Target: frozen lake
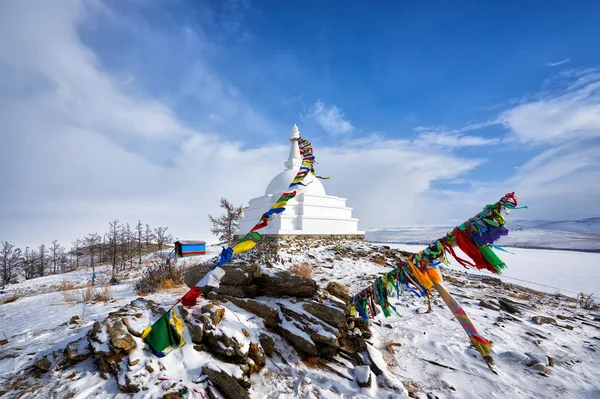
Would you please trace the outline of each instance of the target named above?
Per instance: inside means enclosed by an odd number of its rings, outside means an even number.
[[[476,269],[466,269],[460,265],[449,255],[447,259],[451,261],[450,267],[457,270],[467,271],[471,273],[498,277],[509,283],[513,283],[546,292],[553,293],[560,291],[563,295],[575,296],[580,292],[587,294],[595,293],[595,297],[600,297],[600,253],[593,253],[569,251],[514,248],[504,248],[515,254],[506,253],[499,251],[495,251],[507,265],[507,269],[499,276],[485,271],[481,272]],[[388,245],[393,248],[411,252],[416,252],[424,249],[425,245],[385,244],[380,245]],[[457,256],[466,256],[456,247]]]

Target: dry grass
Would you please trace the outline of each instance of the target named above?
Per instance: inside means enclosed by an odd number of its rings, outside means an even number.
[[[394,342],[390,342],[385,345],[386,350],[392,353],[395,353],[394,347],[399,347],[403,346],[399,343]]]
[[[381,256],[376,256],[373,260],[373,262],[382,266],[387,266],[387,262],[385,258]]]
[[[73,290],[75,287],[73,283],[64,279],[63,279],[59,285],[58,290],[59,291],[66,291]]]
[[[169,278],[167,278],[161,281],[161,288],[164,290],[166,290],[174,288],[176,286],[173,280]]]
[[[21,297],[17,295],[14,295],[10,296],[5,297],[7,298],[0,299],[0,304],[5,304],[14,302],[20,298]]]
[[[295,264],[290,267],[289,271],[297,275],[299,275],[307,278],[311,278],[313,274],[313,270],[311,265],[309,263],[303,262],[305,263]]]
[[[107,302],[112,299],[112,292],[109,284],[105,284],[107,285],[93,287],[88,285],[84,288],[76,290],[64,291],[62,292],[63,298],[65,302],[75,302],[79,303],[100,302]]]

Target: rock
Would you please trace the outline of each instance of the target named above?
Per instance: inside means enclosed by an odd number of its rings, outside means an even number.
[[[235,305],[256,315],[260,317],[265,321],[265,325],[272,327],[276,326],[280,322],[280,318],[279,311],[275,308],[260,302],[256,300],[250,299],[241,299],[225,296],[224,298],[231,302]]]
[[[250,397],[236,379],[232,377],[224,371],[216,371],[208,365],[202,368],[202,373],[207,376],[209,381],[220,391],[226,399],[250,399]]]
[[[40,358],[42,359],[37,360],[34,364],[35,367],[44,373],[49,371],[52,365],[52,363],[45,357]]]
[[[249,264],[233,265],[227,265],[223,267],[225,274],[220,281],[220,285],[229,286],[237,286],[244,287],[252,284],[253,280],[262,276],[262,271],[259,264],[254,263]],[[206,274],[211,270],[212,266],[210,265],[198,265],[190,268],[185,272],[184,279],[187,286],[192,287]]]
[[[260,371],[264,367],[266,363],[265,355],[265,351],[263,349],[258,343],[253,342],[249,344],[248,358],[252,359],[253,363],[250,367],[250,373],[256,373]]]
[[[192,342],[196,344],[201,344],[203,338],[204,332],[204,325],[202,324],[192,323],[188,323],[187,325],[190,333]]]
[[[479,303],[479,306],[489,309],[497,311],[501,310],[500,309],[499,307],[485,300],[481,299]]]
[[[428,309],[426,308],[420,307],[422,308],[419,308],[415,311],[419,314],[424,314],[428,313]]]
[[[69,320],[69,324],[79,324],[80,319],[79,316],[76,315],[74,316]]]
[[[561,320],[565,320],[574,321],[572,322],[577,321],[572,317],[571,317],[563,315],[556,315],[557,318]]]
[[[253,298],[258,296],[259,287],[255,284],[251,284],[247,286],[233,286],[221,285],[215,292],[221,295],[226,295],[239,298]]]
[[[307,339],[303,336],[297,335],[297,332],[292,331],[282,327],[283,326],[277,326],[275,329],[278,334],[280,335],[299,351],[309,355],[315,356],[319,354],[316,346],[312,340]]]
[[[229,336],[225,331],[218,329],[214,330],[206,330],[204,333],[203,343],[207,350],[213,353],[229,358],[228,361],[235,363],[240,363],[245,362],[248,357],[248,347],[243,348],[243,341],[241,344],[235,336]]]
[[[545,324],[556,324],[556,320],[550,317],[544,316],[533,316],[532,319],[532,321],[536,324],[540,325]]]
[[[346,328],[346,317],[345,312],[337,308],[332,307],[324,304],[313,301],[309,301],[302,305],[303,309],[314,316],[336,327],[341,328]]]
[[[339,347],[339,342],[336,336],[323,330],[315,331],[310,333],[310,337],[315,343],[319,343],[330,346],[335,348]]]
[[[99,334],[101,330],[107,332],[109,339],[108,344],[111,350],[116,353],[124,352],[129,353],[136,348],[136,343],[133,337],[125,329],[123,324],[116,315],[111,317],[109,313],[109,317],[101,325],[97,322],[95,323],[91,333],[96,342],[102,343],[103,341]]]
[[[366,349],[366,345],[364,340],[360,337],[354,336],[353,337],[343,338],[339,338],[340,348],[341,351],[351,356],[353,356],[362,351]]]
[[[357,382],[359,386],[363,388],[368,387],[370,387],[371,383],[371,371],[369,366],[363,365],[361,366],[355,366],[354,370],[354,374]]]
[[[512,314],[520,313],[520,310],[510,301],[503,298],[498,299],[498,300],[500,307],[501,308],[506,311]]]
[[[265,352],[267,356],[271,357],[274,351],[275,347],[275,341],[270,335],[263,333],[261,333],[259,337],[260,343]]]
[[[294,310],[285,306],[284,304],[278,303],[283,314],[296,321],[297,322],[295,325],[302,330],[308,333],[322,329],[328,332],[333,333],[336,337],[340,337],[340,331],[336,328],[327,323],[308,314],[301,313]]]
[[[162,399],[182,399],[182,397],[180,393],[178,392],[167,392],[169,393],[165,393],[161,398]]]
[[[136,337],[141,338],[141,332],[140,332],[136,330],[132,327],[130,326],[129,321],[128,319],[124,317],[122,320],[123,324],[126,326],[128,333]]]
[[[72,361],[77,362],[82,361],[88,358],[92,354],[92,350],[86,337],[83,337],[75,341],[70,342],[66,347],[64,352],[67,358]]]
[[[209,313],[213,325],[216,326],[218,325],[224,315],[225,311],[225,309],[221,307],[217,306],[213,304],[207,304],[201,307],[202,314],[203,313]]]
[[[263,295],[270,296],[284,296],[311,297],[318,292],[316,282],[312,279],[293,274],[287,271],[280,270],[271,274],[263,274],[261,278],[257,279],[260,291]]]
[[[88,336],[88,340],[94,352],[94,356],[99,370],[103,373],[117,376],[120,369],[120,363],[123,358],[127,356],[126,352],[122,350],[115,351],[117,349],[110,345],[110,337],[107,333],[107,329],[106,322],[110,319],[106,319],[104,323],[95,322]]]

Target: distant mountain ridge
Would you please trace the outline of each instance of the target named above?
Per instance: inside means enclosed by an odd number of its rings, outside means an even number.
[[[506,226],[517,226],[542,229],[560,230],[585,234],[595,234],[600,235],[600,217],[594,217],[578,220],[549,221],[545,220],[535,220],[531,221],[525,220],[516,220],[512,222],[508,221]]]

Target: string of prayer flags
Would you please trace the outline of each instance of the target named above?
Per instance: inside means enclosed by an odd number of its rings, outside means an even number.
[[[398,298],[402,290],[407,289],[418,296],[428,296],[433,289],[437,291],[465,331],[476,348],[492,371],[491,365],[493,361],[490,355],[491,342],[481,336],[462,308],[442,284],[442,278],[435,266],[441,263],[448,264],[447,253],[451,255],[464,267],[474,267],[498,274],[506,267],[505,263],[496,255],[492,248],[499,248],[492,244],[500,238],[508,234],[503,214],[509,214],[511,209],[519,209],[515,192],[506,194],[498,203],[485,206],[482,211],[448,233],[444,237],[434,241],[425,249],[409,256],[407,260],[386,274],[377,278],[370,286],[356,294],[349,299],[351,314],[359,314],[365,321],[376,316],[379,312],[377,304],[386,317],[391,315],[390,309],[396,311],[389,301],[390,296],[395,292]],[[470,259],[463,259],[455,254],[454,246],[459,247]]]

